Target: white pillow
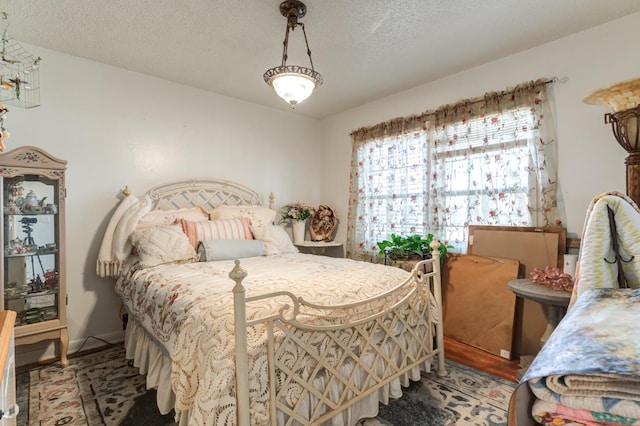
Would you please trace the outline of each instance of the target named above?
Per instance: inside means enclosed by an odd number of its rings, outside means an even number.
[[[277,225],[269,224],[259,229],[254,230],[253,224],[252,227],[252,231],[256,239],[260,240],[264,243],[265,251],[265,255],[272,255],[284,253],[298,253],[299,251],[293,244],[289,236],[283,227]]]
[[[263,243],[258,240],[208,240],[199,242],[198,249],[198,253],[200,256],[200,261],[211,261],[237,259],[260,256],[265,255],[265,249]]]
[[[165,226],[153,227],[135,231],[131,235],[131,242],[138,252],[140,265],[142,268],[146,268],[162,264],[176,262],[191,262],[196,261],[198,257],[189,240],[182,230],[180,225]]]
[[[209,219],[209,213],[201,207],[196,206],[191,208],[186,208],[166,210],[152,210],[141,217],[136,226],[136,229],[140,229],[158,226],[165,226],[175,224],[181,219],[192,221],[201,221]]]
[[[210,212],[211,219],[215,220],[237,218],[248,218],[251,222],[252,228],[258,229],[274,222],[277,212],[266,207],[254,205],[246,205],[232,206],[222,205],[217,207]]]

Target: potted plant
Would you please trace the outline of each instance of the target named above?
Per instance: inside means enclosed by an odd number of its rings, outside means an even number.
[[[425,236],[417,234],[406,236],[399,235],[391,233],[390,239],[377,242],[379,250],[379,256],[386,259],[395,260],[418,260],[430,258],[432,249],[430,245],[434,238],[433,234],[430,233]],[[446,245],[442,242],[439,242],[439,246],[440,262],[443,263],[447,255],[448,249],[454,247]]]

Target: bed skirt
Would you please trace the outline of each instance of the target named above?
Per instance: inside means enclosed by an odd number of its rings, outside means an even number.
[[[133,365],[138,368],[141,374],[146,375],[146,389],[157,389],[157,405],[161,414],[165,415],[171,412],[175,404],[175,395],[171,387],[171,375],[172,361],[162,346],[134,319],[130,320],[127,326],[125,338],[126,359],[133,359]],[[349,407],[326,422],[322,423],[322,426],[354,426],[360,419],[376,417],[379,410],[379,402],[387,404],[392,400],[402,397],[402,387],[408,387],[411,381],[419,381],[423,372],[427,373],[431,371],[431,360],[427,360],[421,366],[413,368]],[[181,426],[189,426],[189,412],[185,411],[176,416],[176,421]],[[278,413],[278,423],[284,423],[283,413]],[[302,410],[310,410],[308,402],[302,406]],[[340,368],[350,368],[350,366],[344,366]]]

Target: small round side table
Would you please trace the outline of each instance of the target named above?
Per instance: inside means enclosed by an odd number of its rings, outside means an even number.
[[[508,286],[516,296],[538,302],[544,306],[547,322],[546,328],[540,340],[542,344],[544,344],[566,312],[571,297],[571,293],[563,290],[554,290],[539,284],[535,284],[529,279],[516,279],[508,282]]]

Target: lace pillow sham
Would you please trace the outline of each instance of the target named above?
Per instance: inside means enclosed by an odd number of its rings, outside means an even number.
[[[221,205],[210,211],[210,216],[212,220],[239,218],[245,218],[251,221],[252,228],[259,229],[267,225],[272,224],[275,219],[277,212],[266,207],[255,205],[241,205],[237,206],[225,205]]]
[[[134,231],[131,236],[131,242],[135,248],[138,254],[141,267],[147,268],[167,263],[182,262],[192,262],[197,260],[197,254],[179,225],[171,225],[169,226],[161,226]]]
[[[264,243],[265,253],[266,256],[287,253],[298,253],[299,251],[293,244],[289,236],[283,227],[277,225],[269,224],[263,227],[254,227],[252,223],[251,228],[256,239],[260,240]]]

